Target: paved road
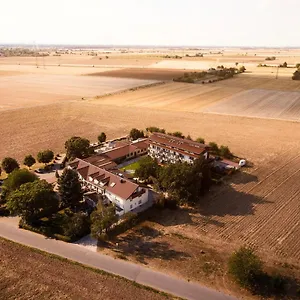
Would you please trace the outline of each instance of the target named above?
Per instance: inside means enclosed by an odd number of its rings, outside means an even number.
[[[132,263],[120,260],[88,250],[75,244],[70,244],[51,239],[48,239],[41,235],[17,228],[16,222],[12,222],[6,218],[0,218],[0,236],[13,241],[70,259],[91,267],[103,270],[124,277],[128,279],[180,297],[188,299],[203,300],[234,300],[235,298],[197,284],[185,281]]]

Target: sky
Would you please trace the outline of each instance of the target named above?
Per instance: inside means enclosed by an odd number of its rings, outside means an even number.
[[[277,47],[300,46],[299,14],[300,8],[300,0],[157,0],[53,0],[49,1],[33,0],[0,0],[0,44],[8,43],[41,44],[123,45],[204,46],[256,46]]]

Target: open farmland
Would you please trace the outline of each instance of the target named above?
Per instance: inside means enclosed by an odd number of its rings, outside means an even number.
[[[114,105],[118,106],[151,108],[168,110],[197,112],[202,111],[203,107],[239,92],[241,89],[237,87],[228,87],[228,88],[214,84],[209,84],[205,85],[169,82],[165,84],[143,89],[133,92],[129,92],[100,98],[100,99],[91,100],[91,103],[97,104]]]
[[[250,117],[271,118],[291,120],[296,121],[300,121],[300,91],[290,92],[292,91],[282,91],[258,89],[254,89],[241,92],[227,98],[220,102],[205,108],[204,112],[235,115]]]
[[[50,104],[54,102],[76,100],[81,99],[84,97],[93,97],[96,95],[102,95],[107,93],[111,93],[124,90],[131,88],[149,84],[155,81],[132,79],[112,79],[108,77],[90,77],[80,76],[58,75],[53,75],[25,74],[27,75],[0,76],[0,89],[1,93],[0,106],[0,110],[15,109],[15,108],[26,107],[35,105]]]
[[[173,80],[174,78],[182,76],[186,71],[180,70],[157,69],[146,68],[124,68],[126,69],[109,70],[106,72],[95,73],[89,74],[87,75],[100,76],[114,77],[125,78],[130,78],[158,80]]]
[[[144,289],[124,279],[118,278],[111,275],[97,273],[83,267],[64,260],[61,260],[20,245],[0,239],[0,251],[1,255],[0,262],[1,279],[0,281],[1,299],[100,299],[139,299],[166,299],[167,296]]]

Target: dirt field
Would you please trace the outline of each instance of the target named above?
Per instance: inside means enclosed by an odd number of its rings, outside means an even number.
[[[227,98],[220,102],[205,108],[204,111],[205,112],[234,115],[250,117],[272,118],[296,121],[300,121],[300,91],[289,92],[285,91],[281,91],[258,89],[253,89],[244,91]]]
[[[45,75],[41,76],[37,74],[28,74],[30,75],[8,76],[4,76],[0,77],[0,87],[1,93],[0,106],[0,110],[14,109],[22,107],[26,107],[35,105],[48,104],[55,102],[75,100],[82,99],[82,97],[92,97],[123,90],[143,85],[145,85],[155,82],[148,80],[131,79],[125,78],[123,79],[117,78],[113,80],[111,78],[103,77],[95,77],[60,75]]]
[[[167,299],[163,295],[144,289],[134,285],[128,281],[108,275],[97,273],[66,261],[59,260],[34,251],[30,249],[8,241],[0,239],[0,263],[1,279],[0,281],[1,299],[100,299],[139,299]]]
[[[208,142],[213,141],[221,145],[228,145],[231,151],[239,157],[244,157],[255,165],[243,174],[236,174],[228,183],[213,188],[212,192],[194,209],[164,212],[152,221],[154,228],[163,233],[153,240],[169,244],[168,248],[158,248],[155,259],[149,257],[144,261],[151,266],[222,288],[232,290],[233,286],[221,276],[214,277],[222,263],[219,259],[222,252],[226,258],[232,250],[243,244],[249,244],[255,247],[263,258],[272,264],[285,263],[300,265],[299,183],[300,177],[300,122],[293,122],[206,113],[202,112],[210,107],[227,104],[224,99],[230,99],[230,106],[222,108],[222,112],[228,110],[266,117],[271,115],[279,117],[285,107],[297,103],[300,83],[290,79],[291,69],[280,71],[277,81],[270,67],[257,77],[253,66],[253,73],[242,74],[234,78],[211,84],[197,85],[169,82],[164,84],[96,99],[90,99],[97,95],[125,87],[140,81],[123,77],[147,77],[169,76],[170,71],[160,70],[129,70],[130,62],[138,58],[113,57],[116,61],[125,59],[125,70],[117,70],[108,73],[124,78],[78,76],[73,74],[85,74],[118,68],[117,64],[99,66],[92,69],[90,65],[91,57],[76,58],[82,67],[67,66],[44,69],[44,75],[40,77],[40,70],[32,71],[31,75],[19,75],[13,72],[33,70],[33,65],[11,67],[11,61],[4,62],[0,79],[1,104],[0,119],[0,159],[6,156],[13,156],[21,162],[25,155],[49,148],[56,152],[63,151],[64,141],[74,135],[86,137],[94,142],[100,132],[104,131],[111,138],[127,134],[132,127],[143,129],[150,126],[164,127],[167,131],[181,131],[186,135],[190,134],[192,138],[203,137]],[[264,56],[270,56],[270,50],[257,49],[257,57],[253,50],[228,50],[223,54],[207,54],[207,59],[214,62],[217,58],[232,63],[239,57],[246,60],[245,52],[249,51],[247,62],[255,65],[257,61],[264,61]],[[278,50],[278,61],[299,62],[299,52]],[[199,261],[199,245],[203,248],[219,249],[207,261],[201,260],[199,267],[192,269]],[[172,260],[164,259],[162,250],[174,250]],[[215,259],[216,263],[212,277],[207,275]],[[272,111],[270,104],[276,100],[276,111]],[[138,259],[138,253],[131,254],[130,259]],[[152,58],[147,57],[142,64],[149,63]],[[294,110],[293,118],[299,117]],[[260,103],[254,101],[253,94]],[[30,104],[35,106],[21,108]],[[77,63],[74,59],[68,63]],[[82,96],[89,99],[82,101]]]
[[[201,112],[202,108],[217,101],[240,92],[243,89],[236,87],[225,87],[214,84],[200,85],[202,84],[191,84],[170,82],[165,84],[133,92],[124,93],[124,94],[110,96],[99,99],[91,100],[90,103],[131,107],[142,107],[146,108],[180,111]]]

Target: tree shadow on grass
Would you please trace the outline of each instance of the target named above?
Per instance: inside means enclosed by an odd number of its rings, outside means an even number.
[[[114,247],[111,245],[109,247],[122,256],[133,255],[140,263],[147,264],[146,259],[157,258],[164,260],[171,260],[175,259],[178,260],[190,257],[187,253],[181,251],[177,251],[172,248],[169,243],[161,241],[161,242],[153,240],[161,235],[159,231],[153,228],[146,226],[141,227],[141,228],[126,236],[118,237],[115,241],[118,246]]]

